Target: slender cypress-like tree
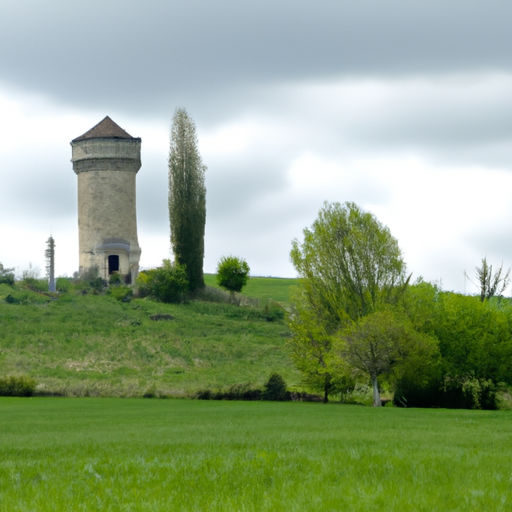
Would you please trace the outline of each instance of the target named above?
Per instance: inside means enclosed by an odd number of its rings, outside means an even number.
[[[55,243],[54,239],[51,235],[47,241],[47,249],[45,250],[46,266],[46,271],[48,279],[49,287],[49,292],[56,292],[55,275]]]
[[[184,108],[177,108],[173,117],[170,139],[169,162],[169,213],[171,233],[171,244],[175,259],[180,265],[185,265],[189,281],[190,290],[195,290],[204,286],[203,269],[206,210],[205,167],[199,155],[195,124]]]

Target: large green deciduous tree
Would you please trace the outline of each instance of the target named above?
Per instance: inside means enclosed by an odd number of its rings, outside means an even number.
[[[175,259],[178,264],[186,267],[190,290],[204,287],[203,267],[204,251],[204,240],[206,213],[206,199],[205,176],[206,168],[203,164],[199,153],[195,125],[192,119],[184,108],[177,108],[174,114],[171,131],[169,157],[169,212],[171,232],[171,244]]]
[[[399,301],[409,282],[404,261],[397,242],[388,229],[371,214],[360,209],[356,204],[348,202],[344,204],[325,202],[310,230],[304,229],[304,241],[293,240],[291,259],[300,277],[300,290],[293,302],[289,325],[294,335],[289,343],[296,366],[311,379],[316,375],[326,397],[333,377],[326,363],[332,344],[334,334],[362,318]]]
[[[331,364],[344,366],[348,365],[352,371],[370,377],[373,389],[373,398],[374,406],[381,406],[378,377],[390,375],[395,371],[398,375],[403,366],[408,364],[405,369],[410,371],[410,365],[419,366],[414,364],[420,355],[421,362],[424,363],[437,353],[437,344],[436,340],[415,330],[410,320],[404,315],[394,313],[390,308],[367,315],[343,330],[334,342]]]

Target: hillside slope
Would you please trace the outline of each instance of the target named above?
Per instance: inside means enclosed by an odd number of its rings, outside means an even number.
[[[240,383],[263,384],[272,372],[280,372],[290,386],[299,386],[300,378],[286,353],[285,344],[289,333],[284,321],[267,321],[261,309],[238,307],[226,304],[195,302],[179,305],[168,305],[140,299],[124,304],[106,295],[85,295],[61,294],[59,298],[45,303],[23,305],[6,303],[4,290],[3,301],[0,295],[0,375],[21,373],[31,375],[39,384],[39,390],[73,396],[95,395],[110,396],[140,396],[148,390],[173,396],[185,396],[203,388],[217,389]],[[172,319],[155,321],[150,318],[156,314],[171,315]]]

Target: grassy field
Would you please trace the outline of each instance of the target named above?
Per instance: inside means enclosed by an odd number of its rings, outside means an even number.
[[[170,510],[265,511],[507,511],[512,508],[512,467],[511,448],[512,412],[424,410],[296,403],[210,402],[188,400],[3,398],[0,402],[0,511],[166,511]]]
[[[247,285],[242,289],[243,295],[256,298],[265,301],[272,300],[284,305],[288,304],[290,299],[290,294],[298,282],[299,279],[266,277],[251,277],[248,281]],[[216,274],[205,274],[205,285],[217,287]]]
[[[189,395],[200,389],[225,388],[233,384],[250,383],[260,386],[275,372],[281,373],[290,386],[300,385],[300,377],[288,357],[285,346],[289,332],[283,320],[268,321],[260,308],[237,307],[229,304],[198,302],[176,305],[168,305],[147,300],[135,300],[125,304],[105,295],[83,295],[61,294],[56,301],[42,297],[42,304],[11,304],[3,300],[11,289],[0,284],[0,375],[25,374],[33,377],[40,384],[39,391],[63,393],[70,396],[140,396],[147,391],[175,396]],[[150,318],[156,314],[172,315],[172,320],[154,321]]]

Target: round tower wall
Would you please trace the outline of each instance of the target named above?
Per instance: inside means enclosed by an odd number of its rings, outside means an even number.
[[[73,142],[73,168],[78,178],[79,265],[81,274],[92,268],[97,268],[101,277],[107,280],[113,269],[133,281],[138,273],[140,254],[137,233],[136,210],[136,174],[140,168],[140,139],[88,139]]]

